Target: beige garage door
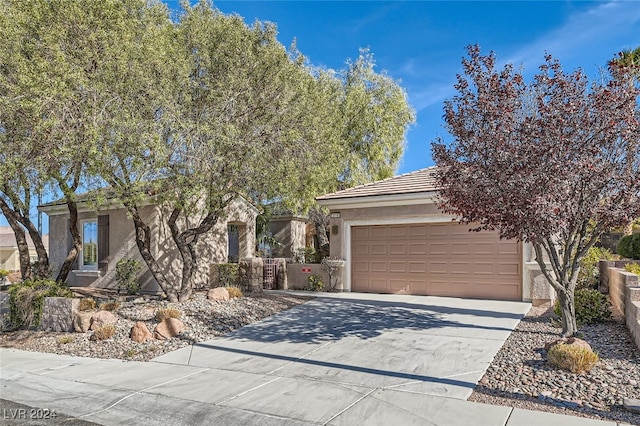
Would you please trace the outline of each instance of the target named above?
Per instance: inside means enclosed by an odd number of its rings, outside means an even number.
[[[496,232],[469,232],[469,226],[453,223],[417,224],[358,226],[351,228],[351,291],[385,293],[397,293],[509,300],[521,300],[522,266],[521,244],[510,240],[500,240]]]

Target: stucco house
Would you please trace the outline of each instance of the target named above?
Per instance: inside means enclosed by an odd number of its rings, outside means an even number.
[[[106,288],[116,288],[115,271],[116,264],[120,259],[133,258],[138,259],[145,270],[138,278],[144,293],[157,293],[161,291],[140,256],[136,245],[134,225],[123,206],[116,202],[110,202],[96,210],[95,205],[87,201],[79,201],[78,205],[79,217],[79,228],[83,241],[83,248],[66,282],[71,286],[88,286]],[[199,238],[197,250],[202,259],[195,274],[196,286],[208,286],[210,266],[215,263],[224,263],[228,261],[230,250],[230,228],[234,230],[231,245],[231,251],[240,258],[253,257],[255,245],[255,224],[258,209],[244,199],[238,198],[231,202],[212,230]],[[179,279],[182,263],[180,255],[174,244],[166,220],[170,213],[151,201],[140,208],[140,214],[152,230],[151,252],[163,269],[168,279]],[[69,215],[66,205],[63,201],[54,201],[37,208],[48,215],[50,240],[49,247],[50,261],[57,274],[72,245],[72,239],[69,229]],[[193,218],[194,225],[198,218]]]
[[[435,168],[431,167],[318,197],[317,202],[330,210],[330,256],[346,260],[342,281],[342,291],[429,295],[523,301],[532,301],[535,305],[555,298],[552,289],[541,274],[531,246],[514,240],[501,240],[496,232],[468,232],[471,227],[456,222],[454,217],[443,213],[437,206],[437,188],[434,174]]]
[[[20,264],[18,248],[14,232],[10,226],[0,226],[0,269],[6,270],[10,272],[15,272],[20,270]],[[29,249],[31,260],[33,261],[37,260],[37,254],[33,242],[28,233],[25,232]],[[49,234],[43,234],[42,239],[45,247],[48,247]]]

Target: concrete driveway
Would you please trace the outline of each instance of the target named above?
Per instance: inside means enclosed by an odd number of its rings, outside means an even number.
[[[329,424],[333,425],[376,424],[508,425],[531,424],[532,417],[523,410],[472,403],[465,401],[506,338],[529,308],[527,303],[487,301],[413,296],[349,294],[324,296],[219,338],[191,346],[162,356],[148,363],[68,357],[1,349],[2,398],[60,412],[99,424],[222,424],[226,425],[267,424]]]

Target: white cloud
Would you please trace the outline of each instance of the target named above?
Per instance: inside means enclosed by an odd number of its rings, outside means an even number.
[[[587,11],[573,15],[561,26],[545,34],[530,44],[523,47],[501,63],[512,63],[517,66],[521,64],[530,72],[543,62],[545,51],[561,61],[566,68],[582,67],[594,72],[599,67],[605,67],[608,60],[621,50],[627,48],[634,48],[640,46],[640,7],[636,1],[613,1],[604,4],[600,3]]]

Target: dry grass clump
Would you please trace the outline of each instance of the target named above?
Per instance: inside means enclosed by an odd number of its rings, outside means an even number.
[[[229,295],[230,298],[240,298],[244,296],[242,291],[240,288],[236,287],[227,287],[227,288]]]
[[[176,318],[176,319],[180,318],[182,314],[180,310],[177,309],[172,307],[167,307],[169,308],[165,308],[159,309],[156,313],[156,320],[160,322],[166,319],[171,318]]]
[[[115,301],[110,301],[112,302],[106,302],[99,305],[100,310],[110,311],[114,311],[118,309],[120,305],[119,303]]]
[[[114,336],[116,332],[116,328],[114,324],[106,324],[101,327],[100,327],[95,330],[93,335],[96,340],[105,340],[110,338]]]
[[[66,344],[71,343],[75,340],[74,336],[70,335],[65,335],[64,336],[60,336],[57,340],[59,344]]]
[[[547,356],[548,363],[553,366],[567,370],[576,373],[582,373],[590,371],[593,366],[598,362],[598,355],[592,351],[584,347],[575,345],[561,343],[556,345],[549,349]]]
[[[92,298],[84,298],[80,300],[78,307],[79,311],[87,311],[92,310],[96,308],[96,301]]]

